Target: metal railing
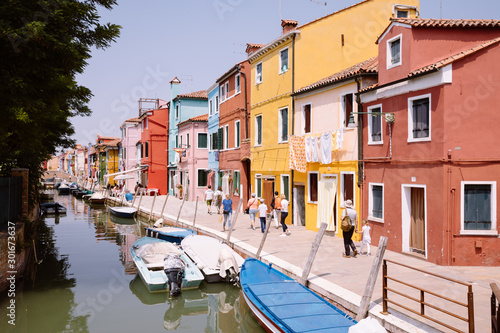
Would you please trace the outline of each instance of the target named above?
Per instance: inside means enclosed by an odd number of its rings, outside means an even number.
[[[491,317],[492,333],[500,333],[500,306],[496,305],[500,303],[500,290],[496,284],[491,282],[490,286],[492,290],[491,301]]]
[[[470,284],[455,280],[436,274],[386,259],[383,262],[383,314],[388,314],[388,303],[390,303],[438,324],[456,332],[465,332],[453,326],[429,315],[426,312],[426,308],[430,308],[448,316],[467,323],[469,333],[474,333],[474,311],[472,285]],[[412,285],[404,281],[395,278],[388,275],[387,263],[395,264],[400,266],[445,280],[453,283],[462,285],[467,287],[467,303],[461,302],[444,296],[432,291]],[[420,298],[413,297],[394,288],[388,288],[388,282],[389,280],[412,289],[419,290]],[[421,311],[417,311],[405,305],[398,303],[393,299],[389,299],[389,292],[396,294],[405,299],[418,303]],[[440,307],[431,303],[426,300],[426,294],[437,299],[445,301],[448,306]],[[452,305],[467,309],[467,318],[456,314],[450,311]]]

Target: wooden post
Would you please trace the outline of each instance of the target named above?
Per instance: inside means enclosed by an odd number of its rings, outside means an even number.
[[[312,266],[314,260],[327,227],[327,224],[323,222],[322,224],[321,222],[320,228],[312,245],[312,247],[302,275],[301,282],[303,285],[307,287],[307,284],[308,276],[311,270]]]
[[[266,228],[264,233],[258,250],[256,254],[256,258],[260,260],[261,260],[260,255],[261,252],[264,245],[265,241],[266,240],[269,228],[270,228],[271,220],[270,218],[272,213],[271,213],[267,216],[267,213],[266,215]]]
[[[241,196],[236,210],[231,222],[231,226],[229,229],[228,235],[227,236],[226,243],[228,243],[229,245],[231,235],[237,220],[239,211],[240,211],[243,203],[243,199]]]
[[[144,193],[145,192],[141,191],[139,202],[137,208],[137,214],[139,214],[141,204],[143,195]]]
[[[166,204],[169,197],[169,193],[167,193],[166,198],[161,211],[160,218],[163,218],[163,215]]]
[[[388,240],[388,238],[384,236],[381,236],[379,241],[377,254],[372,265],[369,277],[367,281],[366,287],[360,305],[357,316],[356,317],[356,321],[359,321],[365,318],[367,314],[371,298],[372,297],[378,273],[383,260],[384,255]]]
[[[199,196],[197,196],[196,199],[195,209],[194,213],[193,226],[194,229],[195,225],[196,219],[198,206]]]
[[[135,193],[134,196],[131,206],[133,207],[139,190],[139,188],[137,188]]]
[[[154,194],[153,202],[151,207],[150,214],[148,219],[148,223],[150,221],[153,213],[153,210],[157,194],[157,191],[155,191],[155,196]]]
[[[181,205],[179,209],[178,215],[177,217],[175,226],[177,226],[177,224],[179,221],[180,216],[182,209],[183,206],[187,196],[185,195],[184,194],[183,199]]]

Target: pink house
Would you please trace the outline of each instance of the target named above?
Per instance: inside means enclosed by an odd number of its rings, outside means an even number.
[[[176,153],[178,160],[177,168],[179,177],[178,182],[179,186],[175,192],[178,197],[187,196],[186,200],[195,202],[197,197],[202,200],[208,184],[208,175],[210,171],[208,168],[208,114],[193,117],[178,124],[179,148],[175,148]]]
[[[140,122],[139,118],[129,118],[120,127],[122,135],[121,138],[121,151],[119,163],[119,171],[121,172],[137,168],[140,161],[137,161],[136,144],[140,139]],[[140,173],[137,171],[126,174],[135,177],[132,179],[125,179],[125,187],[133,192],[135,185],[139,178]]]
[[[362,130],[364,177],[362,183],[361,218],[367,218],[373,230],[372,238],[376,244],[381,235],[388,237],[388,249],[421,257],[436,264],[450,266],[500,266],[498,211],[500,200],[498,185],[500,181],[500,148],[498,134],[500,96],[497,92],[500,86],[500,20],[391,19],[391,23],[379,38],[379,82],[359,93],[363,107]]]

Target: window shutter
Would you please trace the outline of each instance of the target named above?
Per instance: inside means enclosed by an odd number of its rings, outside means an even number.
[[[223,128],[219,128],[217,134],[217,148],[218,150],[222,150],[223,148]]]

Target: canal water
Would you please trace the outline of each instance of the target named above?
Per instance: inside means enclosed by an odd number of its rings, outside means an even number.
[[[68,208],[67,214],[59,216],[49,216],[42,218],[33,232],[36,236],[36,253],[22,281],[17,282],[15,302],[16,307],[15,326],[8,323],[7,309],[10,299],[0,298],[0,332],[35,332],[39,333],[70,332],[153,332],[175,331],[182,332],[264,332],[252,315],[239,288],[230,284],[208,284],[203,282],[200,289],[185,291],[177,298],[172,298],[166,293],[149,293],[138,275],[129,250],[134,241],[144,235],[145,222],[113,218],[104,207],[92,207],[87,203],[70,195],[58,196],[54,199]]]

